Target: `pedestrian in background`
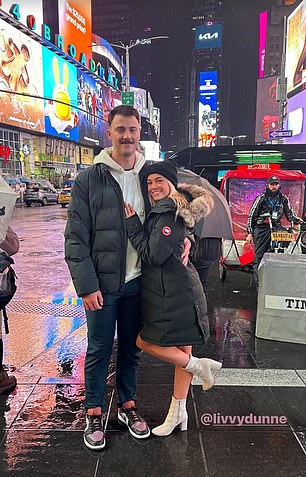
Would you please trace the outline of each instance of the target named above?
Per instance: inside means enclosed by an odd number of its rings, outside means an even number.
[[[9,392],[14,389],[17,383],[16,377],[12,375],[9,376],[5,370],[3,364],[4,350],[2,334],[2,321],[1,319],[0,330],[0,393]],[[17,234],[13,230],[9,225],[5,239],[0,245],[0,249],[7,253],[10,257],[11,256],[17,253],[19,249],[19,242]]]
[[[188,418],[186,407],[186,401],[193,374],[201,378],[204,390],[208,390],[214,383],[214,373],[222,367],[221,363],[205,358],[200,359],[192,356],[192,345],[203,344],[209,336],[209,327],[206,300],[198,274],[190,261],[186,267],[181,260],[183,244],[188,228],[193,228],[196,219],[209,211],[208,193],[198,186],[185,185],[181,192],[177,190],[177,169],[171,161],[152,164],[146,171],[149,196],[153,206],[144,225],[131,204],[125,203],[128,237],[142,259],[142,327],[136,343],[144,351],[162,360],[175,365],[174,389],[169,412],[163,424],[153,429],[153,433],[158,436],[169,435],[177,426],[186,431]]]
[[[192,248],[191,254],[190,258],[198,273],[200,278],[201,283],[203,287],[205,294],[207,293],[207,283],[209,271],[210,267],[220,259],[221,251],[221,238],[212,237],[208,237],[202,238],[195,237],[195,242]]]
[[[265,192],[256,197],[250,209],[247,225],[247,232],[246,241],[251,243],[254,240],[255,253],[254,262],[254,275],[256,287],[258,287],[258,267],[263,256],[270,248],[271,244],[271,235],[270,226],[267,220],[266,213],[270,215],[273,226],[280,226],[282,217],[285,216],[289,222],[299,224],[304,221],[295,215],[293,210],[290,205],[288,197],[281,192],[281,188],[280,179],[276,176],[272,176],[267,180]]]

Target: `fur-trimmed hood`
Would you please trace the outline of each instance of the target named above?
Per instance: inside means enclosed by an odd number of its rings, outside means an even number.
[[[177,187],[178,192],[184,196],[188,201],[188,207],[181,207],[178,203],[177,208],[177,215],[183,218],[185,223],[188,228],[193,228],[198,220],[210,214],[214,206],[214,202],[211,193],[200,186],[182,183],[179,183]]]

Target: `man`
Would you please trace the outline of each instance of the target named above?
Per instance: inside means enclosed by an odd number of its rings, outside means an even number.
[[[254,241],[255,250],[254,265],[254,274],[256,285],[258,287],[258,266],[265,252],[269,251],[271,240],[270,227],[267,222],[267,218],[262,215],[268,213],[269,213],[271,217],[273,225],[277,226],[281,225],[281,220],[284,214],[288,221],[297,224],[304,222],[300,218],[295,215],[290,205],[288,197],[281,193],[280,179],[276,176],[271,176],[268,180],[266,186],[266,191],[255,199],[250,210],[247,225],[247,230],[248,234],[245,241],[250,242]]]
[[[136,151],[140,138],[140,124],[138,111],[130,106],[120,105],[111,111],[108,118],[109,129],[107,134],[112,143],[112,148],[102,150],[94,161],[94,165],[78,174],[72,189],[72,198],[68,213],[68,220],[65,232],[65,256],[77,293],[81,296],[86,312],[88,331],[88,344],[85,362],[85,380],[86,394],[85,401],[87,426],[84,432],[84,442],[88,448],[96,450],[104,449],[105,443],[105,405],[104,401],[109,362],[112,350],[116,324],[117,321],[118,346],[116,368],[116,386],[118,394],[118,420],[127,426],[130,433],[136,438],[142,439],[150,436],[150,431],[145,421],[139,414],[136,407],[136,371],[139,358],[139,350],[136,346],[136,339],[140,330],[140,261],[137,253],[127,239],[126,224],[124,212],[124,201],[131,203],[143,221],[149,206],[146,183],[142,180],[146,166],[144,157]]]

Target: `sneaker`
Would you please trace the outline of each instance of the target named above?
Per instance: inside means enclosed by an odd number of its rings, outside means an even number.
[[[9,376],[5,370],[1,370],[0,373],[0,394],[3,393],[10,391],[14,389],[17,383],[15,376]]]
[[[90,415],[86,414],[86,427],[83,436],[84,442],[87,447],[92,450],[102,450],[105,446],[105,421],[103,415]]]
[[[146,438],[150,436],[150,430],[147,424],[143,418],[139,414],[136,407],[131,407],[126,409],[122,408],[118,408],[118,420],[123,423],[127,426],[130,433],[134,438],[142,439]]]

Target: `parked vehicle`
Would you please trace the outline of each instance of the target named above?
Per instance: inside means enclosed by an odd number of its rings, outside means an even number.
[[[71,196],[71,187],[64,187],[60,192],[58,198],[58,202],[63,208],[70,204]]]
[[[28,185],[25,193],[23,198],[25,203],[28,208],[34,203],[39,203],[43,206],[53,203],[58,203],[58,193],[54,187],[49,181],[45,181],[41,180],[42,181],[30,182]]]

